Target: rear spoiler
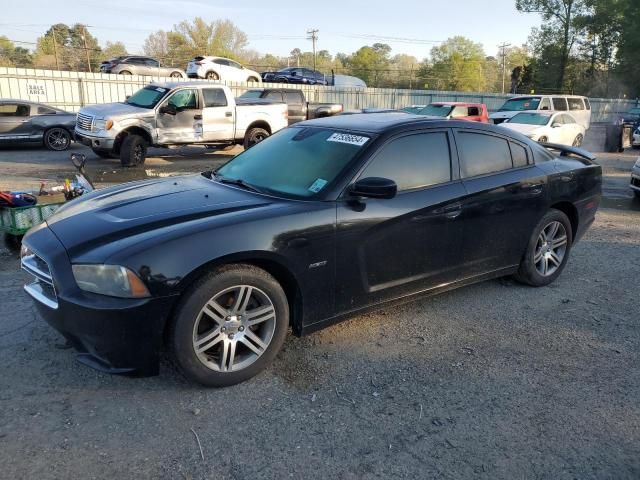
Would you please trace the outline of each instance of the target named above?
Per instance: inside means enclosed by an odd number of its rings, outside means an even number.
[[[592,153],[583,149],[576,147],[558,144],[552,143],[541,143],[541,146],[549,150],[559,151],[561,156],[565,157],[567,156],[574,155],[590,162],[594,162],[597,157]]]

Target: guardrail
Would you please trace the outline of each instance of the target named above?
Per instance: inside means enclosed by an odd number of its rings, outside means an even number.
[[[124,101],[125,97],[153,81],[193,81],[189,79],[179,79],[143,76],[126,76],[109,74],[0,67],[0,98],[9,98],[36,101],[72,111],[77,111],[85,105]],[[365,108],[400,108],[410,105],[424,105],[437,101],[459,101],[479,103],[485,103],[490,111],[496,111],[511,95],[488,93],[451,92],[441,91],[368,88],[355,88],[297,85],[288,84],[287,87],[302,89],[309,101],[322,102],[342,103],[347,111]],[[592,122],[608,122],[638,104],[638,100],[591,98]],[[236,96],[258,84],[222,82],[231,88]],[[282,84],[261,84],[265,86],[282,87]]]

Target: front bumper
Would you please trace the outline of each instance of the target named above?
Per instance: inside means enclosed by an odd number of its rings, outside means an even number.
[[[76,128],[75,133],[75,137],[76,141],[92,148],[103,150],[112,150],[114,146],[115,140],[114,138],[97,136],[88,134],[84,132],[78,131]]]
[[[26,284],[25,289],[34,299],[38,311],[49,324],[63,335],[78,352],[77,357],[80,362],[102,371],[110,373],[127,373],[145,376],[158,374],[159,359],[163,338],[163,331],[176,297],[155,297],[143,299],[123,299],[91,294],[81,291],[76,285],[66,252],[51,230],[45,224],[29,232],[22,243],[43,260],[40,264],[48,267],[54,288],[37,296],[39,281]]]

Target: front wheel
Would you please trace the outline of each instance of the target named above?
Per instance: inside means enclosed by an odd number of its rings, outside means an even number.
[[[209,387],[220,387],[233,385],[253,377],[271,363],[284,343],[289,323],[289,310],[286,296],[280,284],[267,272],[251,265],[235,264],[216,269],[196,282],[183,297],[169,331],[170,348],[179,367],[189,379]]]
[[[219,76],[216,72],[210,71],[206,73],[205,78],[209,80],[219,80]]]
[[[546,143],[548,142],[548,138],[544,136],[543,136],[538,139],[539,144],[540,143]]]
[[[550,284],[560,275],[565,266],[568,259],[573,240],[571,223],[566,215],[558,210],[552,209],[543,216],[534,229],[519,267],[518,271],[515,275],[516,280],[529,285],[538,287]]]
[[[138,135],[131,134],[126,137],[122,143],[120,150],[120,157],[121,165],[125,167],[135,166],[144,164],[146,158],[147,148],[147,143],[145,139]]]
[[[130,71],[124,70],[119,73],[122,75],[129,75],[129,76],[133,74]]]
[[[245,135],[243,143],[244,148],[248,149],[270,136],[269,132],[262,128],[250,128]]]
[[[58,151],[63,151],[69,148],[71,141],[71,134],[65,129],[61,127],[55,127],[47,130],[44,135],[44,144],[49,150]]]
[[[582,145],[584,138],[582,134],[578,134],[574,140],[572,146],[576,147],[580,147]]]
[[[172,78],[181,78],[183,77],[181,73],[177,71],[175,71],[170,74],[171,79]]]

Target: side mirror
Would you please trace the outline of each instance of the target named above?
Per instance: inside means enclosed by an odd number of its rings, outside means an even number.
[[[397,185],[393,180],[377,177],[368,177],[357,181],[350,187],[349,191],[350,195],[369,198],[390,199],[396,196],[397,190]]]
[[[162,114],[176,115],[177,111],[176,107],[170,104],[168,104],[161,107],[160,106],[159,112]]]
[[[553,128],[558,128],[562,126],[560,123],[556,122],[555,122],[550,126]]]

